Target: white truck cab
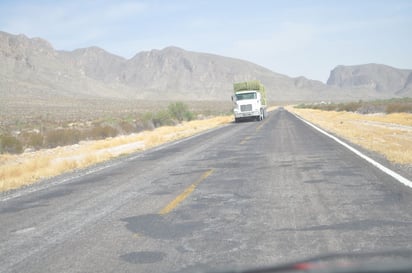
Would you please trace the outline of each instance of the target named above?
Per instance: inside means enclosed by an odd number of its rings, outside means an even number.
[[[232,100],[234,103],[234,110],[233,108],[235,119],[235,123],[243,119],[255,119],[259,121],[264,119],[266,116],[266,101],[264,97],[262,100],[262,90],[240,90],[235,92],[234,96],[232,96]]]

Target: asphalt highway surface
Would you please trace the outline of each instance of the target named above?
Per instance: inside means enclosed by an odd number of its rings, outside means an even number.
[[[0,197],[0,272],[211,272],[272,265],[311,257],[315,255],[340,252],[357,252],[412,248],[412,189],[402,184],[326,136],[320,133],[285,110],[280,109],[270,113],[265,121],[233,123],[187,139],[124,157],[77,172],[64,175]]]

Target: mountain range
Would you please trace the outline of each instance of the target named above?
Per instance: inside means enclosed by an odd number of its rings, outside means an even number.
[[[378,64],[371,64],[352,66],[338,66],[333,69],[326,84],[303,77],[292,78],[247,61],[210,54],[189,51],[176,47],[168,47],[163,49],[140,52],[128,60],[97,47],[92,47],[67,51],[55,50],[49,42],[40,38],[29,38],[23,34],[15,35],[0,31],[0,99],[15,100],[20,98],[47,101],[67,98],[82,99],[105,98],[123,100],[139,99],[150,100],[230,100],[233,82],[259,79],[266,87],[269,101],[276,102],[289,101],[350,100],[384,98],[412,96],[412,70],[400,69]]]

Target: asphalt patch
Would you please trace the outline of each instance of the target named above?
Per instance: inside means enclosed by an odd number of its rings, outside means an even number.
[[[141,252],[133,252],[125,254],[120,256],[121,259],[129,263],[138,264],[150,264],[159,262],[163,260],[166,256],[166,254],[162,252],[143,251]]]
[[[165,216],[160,215],[156,214],[146,214],[148,215],[143,215],[121,219],[127,223],[126,228],[133,233],[137,233],[149,237],[157,239],[168,239],[172,240],[178,238],[191,235],[195,231],[202,228],[205,224],[203,222],[195,221],[185,221],[177,223],[175,219],[170,219],[167,215]]]

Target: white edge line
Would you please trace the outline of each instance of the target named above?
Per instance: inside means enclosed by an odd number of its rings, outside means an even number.
[[[322,129],[318,127],[306,120],[296,114],[292,113],[293,115],[302,121],[315,129],[325,135],[332,139],[346,148],[365,160],[371,164],[385,173],[389,175],[401,183],[411,188],[412,188],[412,181],[406,178],[392,170],[384,166],[361,152],[353,147],[342,141],[338,138],[330,134]]]

